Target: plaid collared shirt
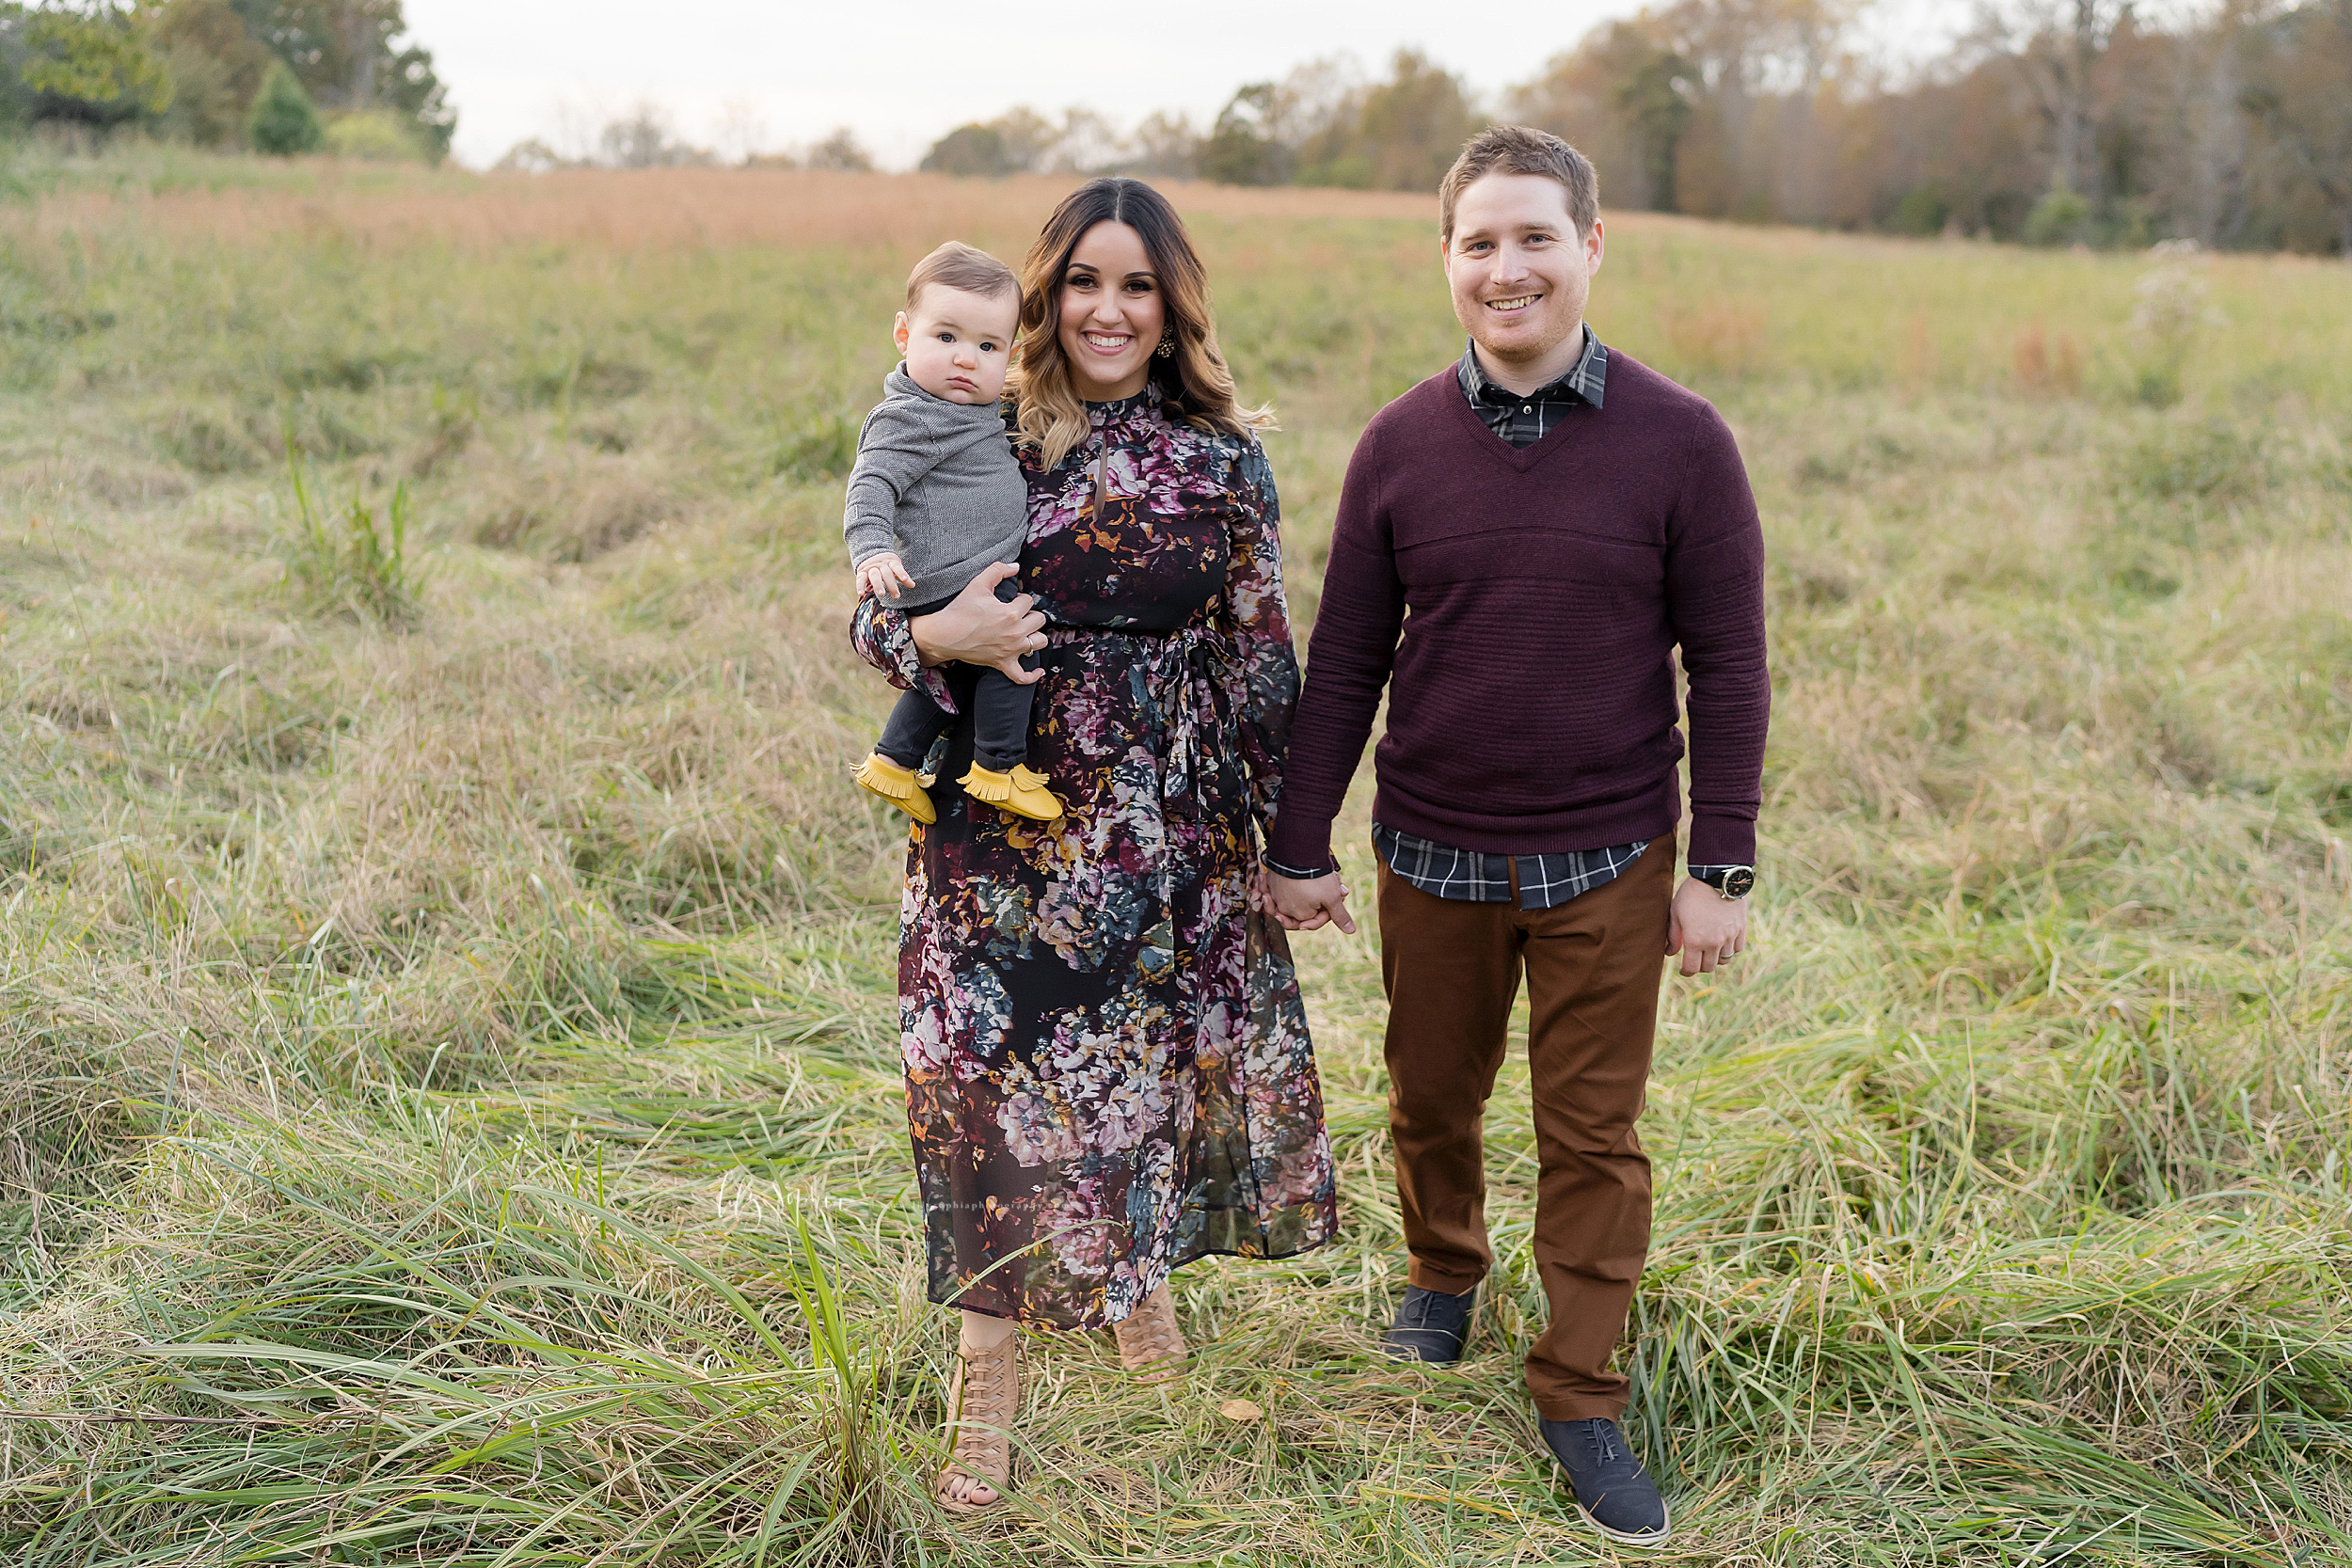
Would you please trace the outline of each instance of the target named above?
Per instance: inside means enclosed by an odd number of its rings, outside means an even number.
[[[1649,847],[1648,841],[1592,850],[1554,852],[1525,856],[1459,849],[1395,831],[1375,822],[1375,847],[1393,872],[1417,888],[1438,897],[1462,901],[1514,903],[1512,878],[1516,869],[1518,884],[1517,907],[1527,910],[1549,909],[1614,880]],[[1336,862],[1317,871],[1265,861],[1268,870],[1292,879],[1313,879],[1337,869]],[[1689,873],[1701,880],[1733,868],[1728,866],[1692,864]]]
[[[1468,346],[1457,365],[1457,380],[1470,405],[1491,431],[1516,448],[1525,448],[1539,440],[1581,403],[1598,409],[1603,404],[1609,353],[1586,324],[1583,351],[1570,372],[1524,397],[1492,384],[1478,362],[1474,343]]]
[[[1614,879],[1647,848],[1647,841],[1593,850],[1512,855],[1458,849],[1374,824],[1375,847],[1391,870],[1417,888],[1439,897],[1464,901],[1513,903],[1512,873],[1517,871],[1518,907],[1528,910],[1549,909]]]

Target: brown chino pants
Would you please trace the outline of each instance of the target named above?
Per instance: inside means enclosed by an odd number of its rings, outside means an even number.
[[[1438,898],[1379,864],[1377,895],[1389,1014],[1385,1051],[1391,1080],[1390,1117],[1411,1284],[1453,1294],[1476,1287],[1494,1260],[1484,1219],[1483,1114],[1505,1051],[1507,1025],[1524,968],[1532,1004],[1529,1050],[1539,1173],[1533,1249],[1550,1320],[1525,1360],[1534,1406],[1548,1419],[1618,1418],[1629,1400],[1629,1381],[1609,1369],[1649,1245],[1651,1173],[1633,1127],[1644,1104],[1675,878],[1675,842],[1658,840],[1615,880],[1547,911]]]

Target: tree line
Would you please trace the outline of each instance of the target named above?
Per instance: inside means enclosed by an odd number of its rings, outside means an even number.
[[[701,167],[799,168],[850,173],[873,172],[876,162],[851,128],[843,126],[809,145],[784,149],[772,148],[755,103],[740,99],[723,104],[714,128],[719,146],[704,146],[681,135],[667,105],[646,98],[617,111],[600,113],[566,103],[556,110],[557,129],[516,142],[492,166],[497,171],[534,173],[594,167],[630,169]]]
[[[443,158],[457,119],[425,49],[409,40],[401,0],[90,0],[73,5],[0,2],[0,132],[47,125],[98,131],[131,129],[206,147],[284,154],[327,149],[349,156]]]
[[[1609,205],[1726,218],[1920,234],[1965,234],[2056,245],[2143,245],[2169,237],[2224,248],[2282,248],[2352,256],[2352,0],[2232,0],[2171,26],[2149,23],[2128,0],[1995,0],[1941,57],[1896,73],[1864,59],[1858,40],[1861,0],[1678,0],[1601,26],[1488,103],[1416,50],[1400,51],[1375,79],[1335,57],[1240,87],[1207,127],[1161,112],[1124,132],[1086,109],[1052,119],[1028,107],[952,130],[930,148],[921,167],[959,175],[1121,171],[1261,185],[1291,183],[1430,190],[1466,135],[1497,117],[1551,129],[1594,157]]]
[[[1673,0],[1597,28],[1532,76],[1486,100],[1416,50],[1399,51],[1376,76],[1338,56],[1241,86],[1207,125],[1164,111],[1125,128],[1084,108],[1051,118],[1026,106],[951,130],[929,150],[921,167],[958,175],[1119,171],[1258,185],[1291,183],[1429,190],[1466,135],[1495,118],[1537,124],[1565,135],[1595,158],[1610,205],[1747,220],[2101,245],[2140,245],[2169,237],[2226,248],[2282,248],[2352,256],[2352,0],[2217,0],[2169,24],[2149,22],[2129,0],[1980,0],[1974,25],[1937,58],[1895,72],[1866,58],[1857,29],[1867,0]],[[428,51],[410,40],[399,0],[0,0],[0,133],[39,125],[132,129],[209,147],[440,158],[456,123]],[[587,162],[635,167],[717,162],[858,170],[873,160],[847,129],[788,154],[761,150],[748,107],[731,157],[678,137],[658,105],[643,105],[566,137],[519,144],[505,166],[538,169]]]

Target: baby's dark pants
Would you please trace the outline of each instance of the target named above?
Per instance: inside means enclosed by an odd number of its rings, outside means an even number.
[[[946,673],[960,703],[967,703],[974,721],[974,755],[981,767],[1002,772],[1025,760],[1034,687],[1014,682],[997,668],[951,665]],[[880,754],[910,769],[920,769],[934,741],[955,722],[919,687],[901,693],[875,748]],[[907,608],[903,612],[910,617],[937,612],[952,601],[953,596]],[[1016,579],[1009,577],[994,589],[999,601],[1009,602],[1020,593]],[[1025,669],[1038,669],[1037,655],[1025,654],[1021,661]]]

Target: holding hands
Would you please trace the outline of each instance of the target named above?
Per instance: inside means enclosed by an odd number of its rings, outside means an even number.
[[[1257,874],[1252,902],[1270,908],[1277,921],[1287,930],[1314,930],[1328,924],[1350,935],[1358,929],[1346,907],[1348,890],[1337,869],[1312,879],[1295,879],[1273,873],[1261,864]]]

